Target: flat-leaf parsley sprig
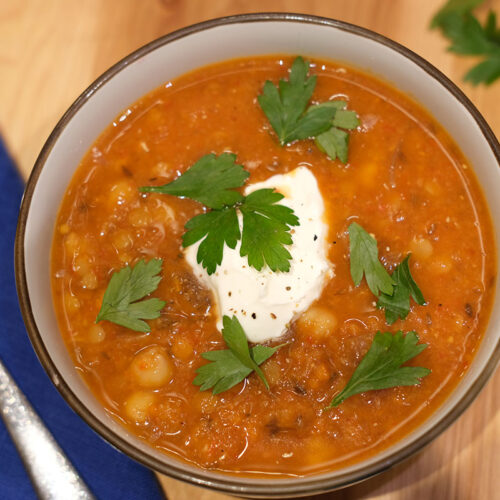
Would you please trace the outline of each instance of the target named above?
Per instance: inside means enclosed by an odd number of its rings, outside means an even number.
[[[385,309],[385,317],[387,324],[392,325],[398,318],[405,319],[410,312],[410,296],[419,305],[427,304],[422,293],[410,272],[409,264],[410,254],[397,266],[391,277],[380,261],[376,239],[357,223],[351,223],[348,229],[350,244],[350,266],[351,276],[356,286],[359,286],[364,276],[371,291],[378,298],[377,307]]]
[[[474,66],[466,74],[464,79],[475,85],[482,83],[489,85],[500,77],[500,28],[497,24],[495,12],[490,11],[483,26],[472,12],[474,8],[482,4],[484,0],[449,0],[438,12],[431,21],[431,28],[439,28],[443,35],[450,40],[451,44],[448,48],[449,51],[462,55],[483,56],[483,60]]]
[[[212,209],[190,219],[185,226],[187,231],[183,236],[183,246],[187,247],[201,240],[197,253],[197,261],[206,269],[208,274],[213,274],[222,261],[224,246],[234,249],[241,238],[240,256],[248,258],[248,264],[259,271],[266,265],[273,271],[289,271],[291,255],[284,245],[292,245],[291,227],[299,225],[299,221],[292,209],[278,203],[284,196],[272,189],[261,189],[244,196],[234,189],[241,187],[250,175],[242,166],[235,163],[236,155],[229,153],[224,153],[219,156],[212,154],[204,156],[183,174],[171,183],[161,186],[148,186],[139,188],[143,192],[155,192],[190,198],[202,203]],[[242,213],[242,232],[239,226],[238,211]]]
[[[394,323],[398,318],[405,319],[410,311],[410,296],[419,305],[425,305],[426,302],[420,289],[411,274],[409,266],[409,260],[412,254],[408,254],[406,258],[395,268],[391,276],[395,284],[392,295],[381,293],[376,307],[385,309],[385,316],[386,322],[390,325]]]
[[[334,408],[351,396],[373,390],[385,389],[400,386],[407,386],[418,385],[421,379],[432,372],[426,367],[415,367],[401,366],[406,362],[415,357],[427,348],[427,344],[418,344],[419,338],[415,331],[411,331],[405,334],[400,330],[394,334],[387,332],[383,333],[377,332],[367,353],[363,358],[344,388],[334,397],[327,409]]]
[[[160,186],[145,186],[138,189],[142,192],[153,192],[189,198],[199,202],[212,209],[221,209],[227,206],[231,206],[243,200],[243,195],[234,189],[243,186],[250,174],[242,166],[235,163],[235,155],[228,153],[224,153],[218,156],[210,154],[204,156],[179,177],[170,183]]]
[[[197,375],[193,382],[196,386],[200,386],[201,391],[212,389],[213,394],[218,394],[235,386],[255,371],[262,381],[267,389],[269,389],[268,382],[259,366],[276,352],[282,345],[274,347],[259,345],[249,348],[247,339],[244,331],[236,316],[231,317],[223,316],[223,324],[222,335],[229,349],[204,352],[201,357],[211,362],[197,369]]]
[[[161,309],[165,306],[165,302],[157,298],[142,299],[156,290],[161,279],[159,275],[162,268],[162,259],[152,259],[147,263],[143,260],[138,261],[133,267],[127,266],[112,275],[104,294],[101,308],[95,322],[106,320],[136,331],[145,333],[150,332],[150,327],[144,320],[155,319],[159,317]]]
[[[358,287],[364,275],[371,292],[377,297],[381,291],[391,296],[393,292],[393,286],[395,283],[379,260],[377,243],[374,237],[369,234],[363,227],[356,223],[351,223],[348,229],[350,245],[350,269],[352,278],[356,286]]]
[[[269,80],[265,82],[262,92],[258,97],[258,102],[278,137],[281,146],[299,140],[315,138],[318,148],[333,160],[338,157],[343,163],[347,163],[349,134],[345,130],[353,130],[360,124],[355,112],[346,110],[347,103],[341,100],[331,101],[308,106],[316,85],[317,75],[307,77],[309,66],[299,55],[293,62],[288,80],[280,79],[278,88]]]

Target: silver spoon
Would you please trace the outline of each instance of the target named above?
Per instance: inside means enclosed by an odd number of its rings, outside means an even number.
[[[91,500],[95,498],[72,465],[49,431],[43,423],[12,378],[0,360],[0,413],[21,457],[40,500]]]

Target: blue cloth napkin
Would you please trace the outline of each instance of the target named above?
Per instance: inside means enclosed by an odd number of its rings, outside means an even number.
[[[97,498],[105,500],[164,499],[162,491],[153,473],[114,449],[91,430],[68,406],[53,386],[40,364],[30,344],[19,309],[15,285],[13,255],[15,232],[19,207],[24,185],[0,140],[0,225],[2,232],[0,239],[0,315],[1,319],[0,342],[0,355],[11,374]],[[0,499],[5,500],[33,500],[37,498],[23,465],[1,419],[0,420]]]

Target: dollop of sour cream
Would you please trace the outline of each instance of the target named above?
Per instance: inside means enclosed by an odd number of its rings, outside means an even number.
[[[264,181],[250,185],[245,189],[245,194],[264,188],[274,188],[284,196],[280,203],[291,208],[299,219],[300,225],[292,228],[293,244],[287,246],[292,258],[289,272],[273,272],[265,266],[260,272],[248,265],[247,258],[240,257],[240,242],[234,250],[225,246],[222,263],[212,275],[208,275],[196,259],[199,243],[185,249],[185,256],[199,280],[213,291],[219,317],[217,327],[222,329],[222,315],[237,316],[249,340],[254,343],[261,343],[281,337],[286,331],[291,321],[310,306],[320,295],[325,284],[333,275],[333,269],[327,257],[327,245],[328,226],[325,221],[324,204],[316,179],[307,167],[299,167],[289,173],[276,175]],[[240,230],[242,225],[241,216],[239,216]]]

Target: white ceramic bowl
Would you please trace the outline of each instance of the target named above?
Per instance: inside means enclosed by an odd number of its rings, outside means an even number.
[[[324,474],[296,479],[257,479],[227,475],[190,466],[151,448],[108,416],[76,371],[60,335],[51,300],[49,261],[53,230],[59,205],[69,182],[82,157],[102,131],[120,111],[154,88],[195,68],[235,57],[282,53],[343,61],[380,76],[421,103],[449,132],[473,165],[494,216],[496,240],[500,241],[500,149],[498,141],[477,110],[458,88],[434,67],[407,49],[375,33],[334,20],[294,14],[251,14],[209,21],[180,30],[157,40],[134,52],[107,71],[80,96],[58,123],[41,152],[28,183],[21,210],[16,245],[16,274],[22,311],[35,350],[53,382],[73,409],[93,428],[116,447],[142,463],[172,477],[232,494],[257,497],[284,497],[318,493],[351,484],[380,472],[407,457],[436,437],[469,405],[494,370],[500,355],[500,310],[498,285],[493,313],[483,342],[470,368],[453,393],[431,418],[405,438],[376,456],[352,466]]]

